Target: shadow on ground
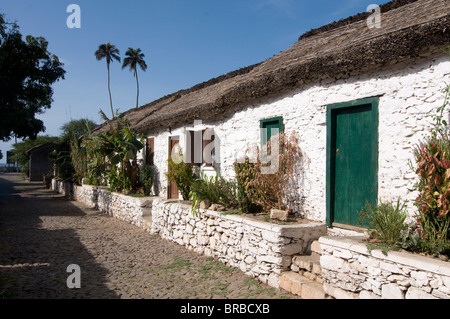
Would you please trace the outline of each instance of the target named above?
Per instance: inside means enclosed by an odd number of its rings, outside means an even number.
[[[60,195],[46,191],[41,184],[25,182],[20,174],[0,174],[0,298],[39,299],[106,298],[118,298],[115,292],[111,290],[105,285],[108,271],[96,262],[95,259],[83,245],[74,229],[58,228],[62,225],[55,225],[54,229],[43,229],[42,224],[42,217],[50,221],[52,217],[63,216],[67,218],[86,215],[83,211],[66,200]],[[81,284],[83,289],[68,289],[67,280],[72,273],[67,271],[67,267],[72,264],[84,265],[81,271]],[[89,278],[83,275],[89,273]]]

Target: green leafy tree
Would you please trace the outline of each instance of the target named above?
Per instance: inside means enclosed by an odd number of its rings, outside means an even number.
[[[43,122],[35,118],[35,114],[40,114],[51,107],[53,91],[51,85],[57,81],[64,78],[65,71],[57,56],[53,55],[47,50],[48,42],[42,37],[34,37],[29,35],[23,40],[17,24],[5,22],[4,14],[0,14],[0,129],[0,140],[7,141],[13,136],[20,138],[36,138],[39,132],[46,131]]]
[[[95,56],[98,61],[105,59],[106,61],[107,70],[108,74],[108,90],[109,94],[110,104],[112,115],[112,119],[114,119],[114,113],[113,109],[111,93],[110,86],[110,63],[116,60],[120,62],[119,50],[115,46],[108,42],[109,43],[103,44],[101,44],[95,53]]]
[[[75,181],[79,183],[81,174],[76,174],[82,169],[79,167],[85,167],[86,163],[83,156],[79,151],[79,139],[83,136],[88,135],[91,130],[97,126],[93,121],[86,119],[82,119],[78,120],[73,120],[62,125],[60,129],[62,130],[61,140],[54,152],[50,153],[50,158],[54,163],[58,177],[65,179],[74,177]],[[73,151],[75,148],[75,155]]]
[[[138,66],[145,72],[147,68],[147,64],[144,60],[145,54],[141,53],[141,49],[134,49],[130,48],[125,53],[126,57],[123,62],[122,69],[126,68],[128,66],[130,70],[130,72],[132,71],[133,72],[136,79],[137,88],[136,107],[137,109],[138,107],[139,91],[139,83],[138,76],[137,72]]]
[[[131,128],[128,122],[119,115],[115,123],[116,127],[110,129],[97,136],[91,135],[85,138],[81,144],[86,150],[89,173],[94,176],[91,179],[98,181],[105,177],[102,174],[107,171],[109,172],[109,180],[112,191],[119,191],[128,190],[135,191],[138,183],[138,172],[137,153],[145,146],[142,142],[142,137],[138,136]]]

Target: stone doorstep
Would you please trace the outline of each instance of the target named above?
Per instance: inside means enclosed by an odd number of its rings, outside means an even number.
[[[293,272],[285,272],[281,274],[280,283],[280,288],[299,296],[303,299],[325,299],[326,295],[323,288],[323,285],[315,281],[309,279],[297,273]]]

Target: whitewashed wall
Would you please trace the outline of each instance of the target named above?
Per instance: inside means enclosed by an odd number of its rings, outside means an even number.
[[[416,177],[409,167],[409,161],[413,158],[411,149],[431,127],[432,119],[429,115],[435,114],[436,109],[443,104],[444,96],[442,92],[446,82],[450,84],[450,59],[446,54],[435,56],[421,57],[411,63],[394,65],[390,70],[336,81],[324,80],[319,83],[302,88],[280,98],[249,106],[230,117],[213,122],[202,123],[213,126],[220,141],[220,153],[221,159],[220,174],[229,178],[234,178],[233,164],[235,159],[243,155],[243,151],[253,144],[258,146],[260,139],[260,119],[282,116],[286,133],[297,132],[305,159],[305,176],[298,184],[298,191],[303,200],[300,210],[308,219],[325,222],[326,216],[326,105],[370,97],[379,96],[379,200],[396,200],[399,196],[404,200],[413,201],[416,195],[410,192]],[[160,195],[165,196],[167,184],[164,173],[167,169],[168,138],[171,134],[180,136],[180,143],[184,146],[184,129],[177,128],[170,133],[166,131],[156,132],[148,136],[155,136],[155,163],[159,171]],[[193,126],[192,122],[185,126]]]

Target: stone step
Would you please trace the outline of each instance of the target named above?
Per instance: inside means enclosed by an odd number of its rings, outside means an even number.
[[[299,296],[303,299],[325,299],[326,295],[323,288],[323,285],[313,280],[311,280],[295,272],[285,272],[281,274],[280,283],[280,288],[281,288],[291,293]]]
[[[310,248],[312,253],[316,253],[322,255],[322,251],[321,246],[318,240],[312,242]]]
[[[292,263],[296,266],[302,270],[304,270],[319,275],[321,274],[320,258],[321,254],[313,253],[310,255],[294,256],[292,259]]]

